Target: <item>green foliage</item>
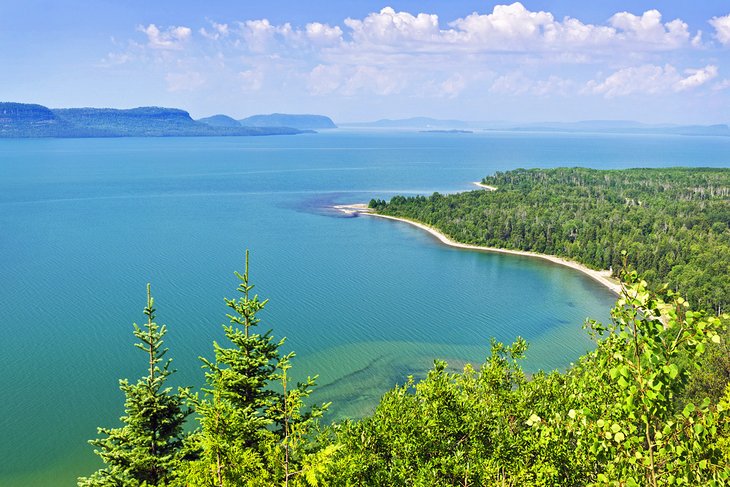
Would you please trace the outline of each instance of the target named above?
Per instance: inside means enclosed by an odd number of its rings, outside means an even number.
[[[249,280],[249,256],[247,251],[244,274],[238,274],[240,299],[224,299],[231,311],[228,315],[230,325],[224,327],[225,334],[232,346],[226,348],[214,342],[215,361],[203,359],[207,385],[202,399],[197,395],[190,398],[197,411],[200,427],[190,438],[189,445],[197,458],[186,465],[185,476],[188,486],[204,486],[273,485],[277,483],[299,485],[306,481],[315,486],[319,470],[336,448],[332,447],[319,451],[315,444],[307,444],[307,439],[316,417],[320,417],[327,405],[304,412],[304,401],[310,394],[315,384],[315,377],[292,387],[287,374],[294,353],[281,356],[279,350],[285,340],[275,342],[270,331],[263,334],[254,333],[261,320],[258,315],[265,307],[268,301],[251,294],[254,287]],[[276,388],[277,382],[281,387],[281,393]]]
[[[501,171],[483,180],[485,184],[497,187],[496,191],[474,191],[457,194],[408,197],[396,196],[387,202],[373,199],[369,205],[379,213],[416,220],[433,226],[452,238],[464,243],[539,252],[575,260],[593,268],[620,271],[623,263],[621,251],[628,251],[630,266],[635,269],[656,289],[666,282],[676,291],[681,292],[697,309],[713,310],[718,314],[730,304],[730,200],[730,170],[693,168],[602,170],[576,168]]]
[[[116,428],[98,428],[99,435],[106,435],[89,442],[99,449],[95,451],[107,466],[95,472],[91,477],[79,479],[78,486],[159,486],[175,484],[179,463],[182,458],[183,426],[186,416],[190,413],[184,408],[183,390],[173,394],[171,388],[165,386],[166,380],[173,371],[169,369],[171,359],[160,366],[167,349],[162,348],[166,325],[158,326],[155,322],[154,301],[147,285],[147,305],[144,310],[148,322],[141,328],[134,323],[134,336],[141,341],[134,345],[148,355],[148,375],[131,385],[126,379],[120,381],[120,388],[125,394],[125,415],[120,418],[124,426]]]
[[[538,374],[527,381],[517,362],[527,347],[521,339],[511,346],[493,343],[491,356],[477,372],[468,365],[462,373],[448,373],[443,362],[437,362],[425,380],[417,384],[412,380],[385,395],[372,417],[335,427],[335,443],[340,446],[328,478],[333,485],[399,485],[406,486],[447,485],[550,485],[573,486],[596,485],[726,485],[730,474],[728,446],[730,427],[728,414],[730,387],[720,401],[703,400],[700,404],[687,403],[681,411],[674,408],[674,398],[685,389],[691,370],[700,366],[707,344],[719,341],[723,328],[720,319],[689,310],[685,301],[669,291],[660,297],[647,289],[645,282],[630,274],[629,283],[613,311],[613,323],[607,326],[593,322],[589,325],[599,340],[597,348],[565,373]],[[676,362],[681,358],[686,362],[681,369]]]
[[[255,333],[268,300],[260,300],[249,281],[248,252],[244,274],[237,274],[239,299],[225,299],[230,324],[223,327],[230,346],[214,343],[215,361],[203,360],[207,384],[201,395],[186,395],[196,410],[199,428],[186,438],[181,431],[186,414],[181,393],[173,394],[163,384],[170,373],[168,360],[162,367],[164,326],[155,325],[153,303],[148,286],[147,323],[143,329],[134,324],[139,348],[149,356],[149,374],[134,385],[120,381],[126,397],[124,427],[98,430],[105,437],[92,441],[107,466],[87,478],[78,479],[81,486],[155,486],[159,485],[214,486],[442,486],[453,485],[468,486],[720,486],[730,484],[730,385],[718,383],[705,392],[700,385],[709,383],[703,367],[709,359],[727,361],[727,316],[716,317],[704,311],[693,311],[685,300],[665,286],[656,292],[634,272],[628,273],[609,325],[590,321],[587,325],[598,346],[565,372],[537,373],[528,379],[519,364],[528,347],[520,337],[510,346],[492,340],[490,355],[478,370],[468,364],[461,372],[448,371],[446,362],[438,361],[422,382],[412,379],[386,393],[371,416],[320,429],[317,420],[328,406],[304,408],[317,377],[293,385],[289,373],[294,353],[280,355],[283,340],[276,342],[269,332]]]
[[[577,370],[579,377],[593,376],[588,390],[606,401],[589,401],[576,413],[576,420],[583,421],[577,431],[586,438],[578,444],[578,450],[587,458],[599,458],[602,462],[595,480],[620,485],[687,485],[724,484],[728,480],[729,466],[722,458],[722,452],[715,444],[728,418],[720,403],[713,404],[708,397],[699,404],[688,402],[681,411],[675,408],[675,399],[684,390],[692,372],[703,364],[703,357],[708,343],[721,342],[722,325],[719,318],[690,310],[686,301],[669,290],[661,297],[647,290],[647,284],[632,274],[627,277],[632,286],[625,289],[612,313],[614,323],[607,327],[592,323],[593,330],[607,335],[596,351],[586,357]],[[677,364],[681,357],[687,362],[683,368]],[[602,372],[597,382],[595,374]]]

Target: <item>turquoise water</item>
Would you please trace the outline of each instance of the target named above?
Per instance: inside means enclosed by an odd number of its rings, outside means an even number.
[[[121,376],[135,379],[144,373],[144,356],[132,346],[131,322],[142,322],[146,282],[152,282],[160,322],[168,324],[167,344],[177,367],[176,383],[198,385],[202,378],[198,355],[211,356],[211,340],[221,339],[226,310],[222,297],[232,297],[246,247],[252,250],[251,274],[260,296],[271,298],[261,324],[288,338],[286,348],[296,350],[295,370],[303,374],[320,374],[318,401],[334,401],[332,417],[364,415],[383,392],[412,373],[421,375],[437,356],[456,366],[484,360],[491,335],[507,342],[519,334],[530,341],[528,369],[564,367],[591,346],[580,326],[587,316],[606,320],[614,296],[580,273],[536,259],[462,251],[440,245],[432,236],[405,224],[366,217],[344,218],[328,206],[402,194],[471,190],[470,182],[501,169],[577,165],[601,168],[673,166],[729,166],[730,142],[725,138],[484,133],[480,134],[434,134],[336,131],[295,137],[47,140],[0,140],[0,391],[0,486],[75,485],[74,479],[98,467],[88,440],[99,425],[115,425],[124,404],[116,383]]]

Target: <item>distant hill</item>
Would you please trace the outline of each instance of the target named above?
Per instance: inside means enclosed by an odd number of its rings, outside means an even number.
[[[198,119],[197,121],[211,126],[218,127],[241,127],[241,123],[233,118],[226,115],[221,114],[217,114],[209,117]]]
[[[0,137],[131,137],[202,136],[247,136],[300,134],[302,130],[286,127],[234,127],[214,126],[193,120],[187,111],[172,108],[144,107],[131,109],[87,108],[50,109],[41,105],[13,103],[0,103]]]
[[[462,129],[474,127],[475,123],[458,120],[445,120],[426,117],[413,117],[404,119],[383,119],[371,122],[357,122],[342,124],[347,126],[356,127],[389,128],[437,129]]]
[[[338,128],[329,117],[321,115],[297,114],[287,114],[275,113],[267,115],[256,115],[239,120],[241,126],[256,127],[292,127],[298,129],[325,129]]]
[[[519,123],[500,121],[469,121],[437,119],[426,117],[414,117],[403,119],[383,119],[371,122],[364,122],[342,123],[343,127],[382,128],[407,129],[423,131],[488,130],[523,132],[560,132],[585,133],[640,134],[730,136],[730,127],[724,124],[712,125],[695,125],[647,124],[626,120],[590,120],[574,122],[553,122]]]
[[[710,125],[682,125],[660,124],[653,125],[630,121],[594,120],[574,122],[551,122],[527,124],[512,127],[507,130],[520,131],[559,132],[590,132],[624,134],[704,135],[709,136],[730,136],[730,127],[724,124]]]
[[[35,104],[7,103],[0,103],[0,137],[37,137],[60,136],[72,136],[77,130],[74,126],[56,116],[49,108]]]

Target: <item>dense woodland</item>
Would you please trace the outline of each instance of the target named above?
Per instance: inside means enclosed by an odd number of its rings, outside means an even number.
[[[635,270],[620,274],[625,286],[612,311],[612,323],[587,322],[584,328],[596,340],[596,348],[565,371],[540,372],[527,378],[520,365],[529,345],[518,336],[511,345],[493,341],[483,364],[453,371],[439,360],[422,382],[410,378],[384,395],[370,417],[333,424],[319,422],[328,405],[306,405],[317,378],[294,384],[289,376],[295,354],[282,352],[283,345],[261,321],[268,303],[253,292],[246,256],[245,272],[238,274],[238,298],[225,300],[229,325],[224,326],[226,340],[204,353],[205,385],[200,391],[170,388],[166,383],[172,373],[163,343],[167,327],[157,325],[149,287],[143,326],[134,325],[142,376],[136,383],[120,380],[126,411],[117,427],[99,429],[99,437],[91,441],[105,465],[89,477],[79,479],[79,486],[513,486],[658,485],[717,486],[730,484],[730,368],[726,316],[716,316],[716,310],[698,311],[669,287],[654,284],[662,279],[656,267],[650,284]],[[684,250],[688,267],[703,234],[720,265],[727,257],[715,245],[727,245],[727,217],[721,230],[721,214],[727,215],[727,171],[619,171],[557,170],[512,172],[485,179],[500,190],[416,199],[394,198],[396,205],[373,202],[378,211],[432,207],[425,215],[455,215],[459,198],[482,205],[480,212],[464,210],[462,220],[448,219],[450,228],[472,228],[468,215],[485,214],[492,208],[509,216],[508,204],[487,204],[507,196],[523,205],[520,214],[548,233],[540,250],[556,249],[557,235],[576,234],[570,243],[581,242],[587,228],[578,217],[557,227],[569,210],[559,211],[557,178],[571,183],[565,202],[596,223],[609,205],[616,209],[614,221],[606,217],[594,235],[598,240],[613,226],[633,231],[643,244],[629,249],[630,255],[650,256],[642,247],[656,241]],[[609,241],[599,240],[612,249],[592,263],[597,267],[627,267]],[[541,181],[549,189],[539,204],[532,188]],[[663,222],[673,230],[655,241],[651,235]],[[637,234],[628,221],[646,221]],[[601,190],[587,188],[590,180],[600,182]],[[578,194],[588,194],[593,202],[581,203]],[[726,286],[726,271],[715,281]],[[522,235],[539,235],[524,226]],[[538,222],[536,213],[555,223]],[[699,276],[712,273],[697,268]]]
[[[484,184],[496,187],[496,191],[474,191],[457,194],[391,198],[390,202],[372,200],[370,206],[382,214],[412,219],[431,225],[457,241],[471,244],[531,251],[559,256],[574,260],[596,269],[611,269],[617,274],[622,267],[622,252],[628,252],[628,264],[654,287],[666,283],[682,294],[697,308],[713,309],[719,314],[730,302],[730,218],[730,170],[694,168],[599,170],[580,168],[557,168],[499,172],[482,180]]]

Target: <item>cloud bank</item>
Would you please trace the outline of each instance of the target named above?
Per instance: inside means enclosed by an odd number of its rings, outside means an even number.
[[[107,64],[148,63],[161,73],[170,92],[191,92],[216,89],[242,93],[267,92],[313,97],[402,96],[439,99],[457,99],[464,96],[596,97],[614,99],[636,95],[663,97],[679,93],[714,92],[724,89],[725,81],[716,82],[724,67],[711,56],[726,56],[730,41],[730,15],[712,17],[707,22],[712,29],[707,36],[681,19],[666,19],[658,9],[641,12],[616,12],[602,24],[592,24],[570,16],[559,18],[547,11],[533,11],[517,2],[493,7],[491,12],[476,12],[454,19],[441,19],[437,14],[405,12],[386,7],[360,18],[345,18],[339,26],[315,21],[297,27],[289,23],[275,24],[266,19],[229,19],[207,20],[203,26],[138,26],[138,30],[145,38],[131,40],[126,51],[110,53]]]

